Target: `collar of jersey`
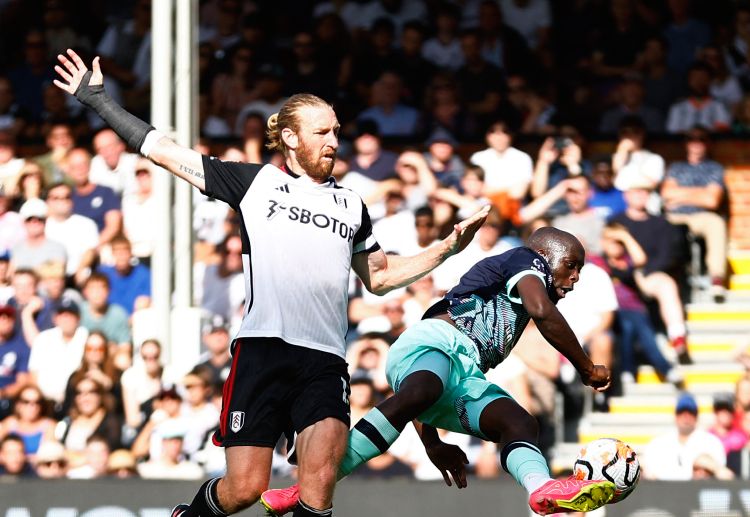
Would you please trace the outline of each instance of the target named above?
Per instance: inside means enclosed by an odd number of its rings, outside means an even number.
[[[325,182],[321,183],[317,183],[312,180],[308,175],[300,175],[293,171],[284,163],[278,168],[283,172],[300,182],[307,182],[311,184],[316,186],[327,187],[331,187],[336,186],[336,182],[334,177],[330,176]]]

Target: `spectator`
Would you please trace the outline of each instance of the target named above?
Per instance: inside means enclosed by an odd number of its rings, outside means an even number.
[[[477,27],[481,38],[481,52],[484,59],[501,69],[506,76],[516,74],[530,76],[535,70],[536,64],[535,57],[530,51],[523,36],[512,26],[506,23],[498,2],[491,0],[483,0],[479,5],[479,18]]]
[[[105,343],[114,343],[117,347],[130,349],[131,335],[127,311],[120,305],[109,302],[110,292],[110,285],[108,277],[101,273],[95,272],[90,275],[83,285],[84,301],[81,305],[81,325],[90,332],[99,331],[105,336]]]
[[[620,121],[616,151],[612,156],[612,168],[615,174],[614,186],[624,192],[631,184],[635,183],[648,185],[652,189],[657,189],[664,176],[664,161],[661,156],[648,150],[644,146],[646,134],[646,128],[641,118],[628,116]]]
[[[289,69],[290,73],[287,81],[285,94],[290,95],[302,91],[312,93],[324,99],[333,100],[337,94],[337,75],[331,66],[321,61],[316,40],[313,33],[306,31],[301,31],[294,35],[291,52]]]
[[[27,459],[24,447],[24,442],[20,437],[14,434],[11,434],[4,437],[0,442],[0,479],[32,478],[36,476],[33,469]]]
[[[53,69],[47,57],[48,46],[43,33],[39,30],[33,29],[27,32],[24,39],[23,54],[23,63],[8,71],[8,77],[12,84],[18,104],[27,112],[34,121],[39,121],[41,117],[41,111],[43,104],[43,90],[45,85],[51,84],[54,78]]]
[[[133,6],[132,17],[110,25],[103,35],[96,48],[96,53],[102,58],[102,66],[116,83],[122,88],[135,88],[134,93],[150,82],[151,21],[151,7],[150,0],[138,0]]]
[[[168,426],[176,420],[182,427],[186,427],[181,417],[182,409],[182,397],[178,392],[175,384],[165,383],[151,401],[153,409],[146,419],[132,445],[131,450],[137,459],[158,458],[161,453],[161,445],[160,426]]]
[[[435,72],[435,68],[433,64],[422,56],[422,51],[426,29],[422,22],[416,19],[411,19],[404,24],[400,39],[400,47],[396,51],[394,62],[394,70],[403,82],[401,99],[404,104],[417,108],[422,106],[426,88]]]
[[[410,210],[415,210],[425,205],[430,197],[438,187],[438,182],[428,165],[424,157],[421,153],[407,149],[400,154],[395,166],[395,171],[400,182],[401,191],[405,197],[406,207]]]
[[[13,206],[19,208],[29,199],[46,199],[47,187],[44,176],[44,172],[40,165],[33,161],[27,161],[20,173],[16,184],[13,189]]]
[[[157,240],[156,235],[156,226],[151,223],[157,218],[157,206],[153,191],[153,185],[150,161],[142,160],[138,162],[135,172],[135,187],[132,193],[124,195],[122,202],[123,224],[123,233],[131,243],[133,255],[141,262],[148,266]]]
[[[643,81],[638,76],[627,76],[622,80],[616,93],[617,104],[603,114],[599,128],[600,132],[609,135],[613,135],[617,133],[621,120],[627,116],[637,116],[643,121],[646,131],[652,134],[661,134],[664,130],[664,123],[663,116],[657,108],[650,106],[644,102],[645,92]]]
[[[735,424],[742,426],[748,436],[750,437],[747,427],[743,423],[746,416],[750,414],[750,374],[744,374],[746,375],[738,380],[735,387]]]
[[[597,210],[607,219],[624,211],[626,207],[623,192],[615,187],[614,182],[614,175],[610,157],[603,156],[593,160],[592,170],[590,176],[593,193],[589,201],[589,205]]]
[[[407,297],[402,304],[404,311],[403,319],[407,327],[415,323],[421,319],[426,310],[440,299],[440,291],[435,287],[435,283],[432,272],[417,280],[407,287]]]
[[[4,188],[0,188],[0,250],[7,253],[15,246],[23,241],[25,236],[25,232],[23,220],[17,212],[11,210],[11,205],[12,201],[6,192]]]
[[[0,305],[0,420],[10,413],[11,400],[19,394],[28,379],[28,363],[30,351],[21,331],[16,328],[16,309],[11,305]]]
[[[66,288],[66,279],[64,267],[61,263],[44,263],[38,268],[39,290],[40,295],[45,304],[52,308],[62,303],[63,299],[71,300],[80,305],[83,300],[81,293],[77,290],[73,288]]]
[[[460,92],[469,112],[481,127],[487,127],[501,116],[505,117],[514,123],[520,122],[520,116],[513,110],[508,108],[502,103],[503,79],[503,71],[496,65],[491,63],[483,56],[481,35],[476,31],[469,30],[464,32],[461,37],[461,46],[464,58],[464,65],[456,72],[455,77]]]
[[[175,421],[161,427],[159,434],[161,439],[161,453],[159,457],[153,458],[137,466],[139,475],[145,479],[169,479],[196,480],[202,478],[204,474],[199,465],[185,459],[183,453],[183,443],[187,430],[180,422]]]
[[[379,127],[375,121],[361,118],[357,123],[353,142],[355,153],[351,169],[375,181],[380,181],[393,176],[397,157],[396,153],[382,149]]]
[[[200,366],[196,366],[183,378],[182,383],[184,393],[180,416],[187,427],[184,437],[183,450],[189,458],[201,448],[209,431],[219,424],[219,412],[214,404],[210,402],[211,391],[214,385],[210,382],[212,378],[212,373],[210,369]]]
[[[745,95],[737,107],[736,115],[732,127],[732,134],[739,136],[746,136],[750,135],[750,95]]]
[[[729,70],[720,47],[715,45],[710,45],[703,48],[700,52],[700,61],[705,63],[711,70],[712,79],[710,89],[710,96],[723,103],[727,110],[731,114],[736,113],[736,109],[743,96],[743,92],[742,87],[738,78],[731,74]]]
[[[221,386],[227,380],[231,366],[232,360],[230,349],[231,339],[229,332],[229,326],[226,320],[220,315],[213,315],[203,327],[203,343],[207,350],[201,357],[201,362],[196,366],[211,373],[211,378],[208,385],[215,386]]]
[[[709,158],[710,135],[708,131],[696,126],[686,134],[686,160],[673,163],[669,168],[661,191],[666,217],[673,224],[686,224],[692,234],[704,238],[706,245],[706,263],[711,282],[711,294],[716,301],[724,301],[724,286],[726,275],[727,247],[727,224],[721,214],[722,206],[725,196],[724,170],[721,164]]]
[[[19,213],[24,222],[24,227],[26,231],[26,238],[14,246],[11,253],[11,265],[12,271],[23,269],[34,269],[45,263],[54,262],[65,265],[67,260],[67,254],[64,246],[60,243],[51,239],[46,236],[46,222],[48,214],[47,204],[40,199],[32,199],[25,202]]]
[[[667,23],[663,33],[668,45],[667,61],[670,68],[679,74],[684,74],[693,63],[700,50],[708,45],[711,40],[711,30],[706,23],[691,16],[689,0],[670,0],[667,4],[671,17],[671,21]]]
[[[245,120],[248,114],[257,112],[263,114],[265,121],[273,114],[278,112],[286,100],[283,91],[285,76],[285,71],[279,65],[270,63],[265,63],[258,68],[254,75],[256,80],[255,87],[256,98],[252,101],[244,105],[236,117],[236,123],[234,130],[234,135],[241,135],[243,131]]]
[[[91,219],[73,212],[72,189],[67,183],[57,183],[50,186],[47,197],[48,216],[45,225],[45,237],[64,246],[67,260],[65,272],[67,277],[73,279],[76,285],[81,285],[89,274],[94,263],[98,257],[99,233],[95,222]]]
[[[41,444],[54,438],[54,432],[56,421],[49,417],[49,403],[43,396],[41,390],[34,385],[30,384],[22,388],[14,399],[13,408],[13,414],[0,421],[0,439],[12,434],[18,437],[23,441],[25,453],[32,460],[40,449]]]
[[[569,176],[576,176],[582,174],[591,175],[591,165],[587,160],[583,160],[581,148],[575,139],[565,136],[547,137],[540,148],[537,159],[530,188],[531,197],[536,199]],[[551,216],[566,214],[569,210],[563,200],[559,200],[547,210],[547,214]]]
[[[10,130],[0,130],[0,186],[12,193],[12,189],[19,175],[25,164],[25,160],[17,155],[16,142],[15,137]]]
[[[13,290],[10,284],[10,277],[9,273],[10,269],[10,253],[7,251],[0,251],[0,302],[4,302],[10,299],[13,295]]]
[[[203,292],[200,307],[210,313],[220,315],[227,320],[231,320],[238,308],[244,300],[244,278],[242,272],[242,243],[239,235],[229,235],[218,247],[217,251],[219,256],[218,263],[207,265],[203,278]]]
[[[747,91],[750,80],[750,58],[748,58],[747,53],[750,48],[750,6],[742,4],[737,4],[734,15],[734,36],[731,42],[726,45],[724,52],[725,59],[733,75],[738,77],[742,83],[743,89]]]
[[[425,42],[422,48],[422,55],[429,61],[439,68],[454,71],[458,70],[464,63],[460,40],[458,36],[458,23],[460,19],[460,12],[459,7],[446,1],[438,5],[434,17],[435,34]]]
[[[256,94],[253,88],[253,73],[257,58],[254,48],[246,44],[241,44],[232,48],[225,60],[227,62],[226,71],[218,74],[212,79],[210,94],[210,120],[205,123],[210,125],[215,136],[230,136],[236,126],[236,118],[243,106],[255,100]],[[215,134],[219,126],[225,128],[220,134]]]
[[[697,427],[698,419],[698,406],[694,398],[690,393],[684,392],[677,399],[675,409],[675,429],[653,439],[645,448],[641,461],[644,476],[648,479],[677,481],[678,480],[690,480],[693,476],[693,465],[696,458],[705,453],[719,465],[723,467],[726,463],[726,455],[721,441],[715,436],[707,431]]]
[[[51,328],[53,324],[53,308],[51,303],[38,293],[39,277],[35,272],[29,269],[19,269],[13,273],[11,280],[11,287],[14,295],[8,299],[7,304],[16,308],[16,317],[15,325],[16,330],[22,333],[27,344],[31,345],[41,331]],[[63,269],[63,265],[57,262],[56,267]]]
[[[738,453],[748,442],[749,437],[744,433],[735,420],[735,403],[732,394],[718,394],[714,396],[713,404],[714,418],[714,422],[709,431],[720,439],[729,460],[732,453]]]
[[[385,138],[395,137],[412,138],[416,136],[421,128],[420,115],[418,111],[402,102],[402,94],[403,86],[401,78],[397,73],[390,71],[384,71],[373,84],[370,93],[370,107],[361,112],[357,117],[360,120],[373,120],[378,128],[378,133]]]
[[[684,310],[676,282],[670,274],[675,260],[675,244],[678,240],[678,235],[674,227],[664,217],[651,215],[646,211],[650,190],[649,186],[633,184],[625,193],[627,208],[625,212],[613,217],[610,221],[623,225],[638,243],[646,254],[646,261],[641,271],[636,272],[635,279],[640,292],[647,298],[656,300],[662,321],[666,327],[667,336],[681,364],[692,363],[687,348]]]
[[[424,127],[428,130],[432,128],[436,129],[441,128],[449,132],[460,141],[475,140],[478,135],[476,118],[469,110],[463,98],[453,75],[448,72],[438,72],[433,77],[425,94]]]
[[[682,388],[683,380],[681,373],[673,367],[663,356],[656,341],[656,332],[651,322],[647,308],[641,299],[641,295],[636,283],[635,272],[647,262],[646,254],[626,228],[616,223],[610,223],[605,227],[602,237],[602,258],[592,257],[594,263],[601,266],[612,278],[618,305],[616,316],[619,329],[618,350],[622,384],[634,384],[637,375],[636,354],[636,343],[640,346],[640,350],[661,377],[675,384],[678,388]]]
[[[112,129],[105,128],[98,131],[93,138],[93,147],[96,154],[91,160],[90,179],[92,183],[110,188],[119,195],[123,196],[134,192],[136,188],[135,170],[140,156],[136,154],[126,152],[126,145],[116,134]]]
[[[79,48],[89,50],[91,46],[88,37],[75,30],[72,25],[70,18],[72,11],[69,6],[60,0],[45,0],[43,8],[43,22],[45,38],[48,43],[48,59],[53,60],[60,49],[69,48]]]
[[[56,441],[44,441],[40,446],[34,461],[34,463],[38,477],[42,479],[58,479],[65,478],[67,473],[68,465],[64,446]]]
[[[711,132],[724,132],[729,130],[732,121],[731,116],[727,109],[722,103],[711,96],[710,90],[712,78],[712,71],[706,64],[698,62],[692,65],[688,71],[687,82],[689,93],[687,98],[672,104],[669,110],[666,126],[667,131],[674,134],[679,133],[684,133],[696,126],[700,126]]]
[[[350,377],[363,376],[371,379],[377,392],[383,394],[389,390],[389,386],[385,374],[385,367],[388,351],[390,346],[381,333],[374,332],[362,334],[356,341],[351,344],[347,350],[347,360]]]
[[[614,338],[613,329],[618,303],[613,283],[606,271],[592,262],[586,262],[580,272],[580,276],[574,290],[557,303],[558,308],[584,348],[595,363],[612,368],[614,356]],[[594,396],[594,410],[608,411],[608,398],[605,393],[597,392]],[[587,247],[587,255],[590,253]]]
[[[25,130],[28,123],[28,113],[17,103],[11,82],[4,76],[0,76],[0,130],[10,130],[14,136],[22,135]]]
[[[72,195],[73,203],[73,213],[88,217],[96,222],[99,233],[99,247],[111,243],[112,239],[121,231],[122,223],[121,203],[119,198],[111,188],[92,183],[89,176],[91,160],[89,152],[82,148],[77,148],[70,151],[66,159],[66,173],[74,186]]]
[[[109,303],[118,305],[124,309],[129,317],[135,311],[149,307],[151,303],[151,272],[146,266],[134,261],[131,242],[121,234],[115,236],[111,241],[111,249],[113,257],[113,265],[100,265],[97,270],[108,278],[110,290],[108,299]]]
[[[485,134],[485,140],[488,147],[473,154],[470,158],[470,162],[481,167],[485,172],[485,195],[493,200],[493,204],[497,205],[496,199],[502,194],[513,200],[522,200],[526,195],[532,180],[532,159],[528,154],[512,146],[513,140],[513,133],[506,121],[496,121],[489,126]]]
[[[634,3],[628,0],[618,0],[609,3],[605,19],[601,21],[596,33],[594,49],[591,55],[589,68],[592,74],[598,78],[605,81],[609,78],[622,76],[632,70],[648,33],[648,29]]]
[[[730,469],[725,466],[719,465],[717,461],[708,454],[704,453],[695,458],[693,465],[693,474],[692,479],[695,480],[714,479],[726,481],[735,479],[735,473]]]
[[[474,165],[467,165],[460,178],[459,187],[461,194],[456,188],[440,188],[433,193],[433,197],[449,203],[458,209],[457,214],[458,218],[463,217],[467,214],[471,214],[478,210],[483,206],[490,204],[490,201],[484,195],[484,181],[485,175],[484,171],[481,167]]]
[[[516,29],[524,38],[528,47],[533,51],[538,52],[546,48],[550,38],[552,19],[550,9],[550,2],[546,0],[501,0],[500,5],[503,18],[508,25]]]
[[[680,95],[682,87],[681,75],[670,68],[667,62],[668,45],[665,39],[658,35],[650,35],[646,39],[636,62],[636,70],[643,76],[644,98],[644,104],[658,109],[663,118],[666,115],[672,102]]]
[[[111,452],[107,462],[107,473],[108,477],[119,479],[127,479],[136,478],[139,476],[137,470],[136,460],[133,454],[128,449],[118,449]]]
[[[104,435],[93,434],[86,439],[86,446],[83,455],[83,463],[68,470],[67,477],[71,479],[92,479],[105,477],[108,473],[108,462],[110,454],[110,447],[107,439]]]
[[[47,330],[40,332],[33,342],[29,362],[29,370],[33,380],[41,389],[45,397],[52,400],[58,407],[64,401],[65,387],[70,376],[76,369],[82,360],[85,342],[89,332],[80,325],[80,310],[77,304],[71,301],[65,301],[56,307],[53,319],[55,326]]]
[[[82,378],[75,386],[75,400],[69,415],[64,417],[56,430],[57,439],[66,447],[71,463],[71,467],[81,466],[85,461],[85,454],[89,438],[95,435],[100,435],[109,446],[110,450],[120,447],[122,422],[118,415],[111,409],[112,399],[108,397],[104,387],[92,378]]]
[[[449,132],[441,127],[436,127],[425,142],[427,150],[423,155],[430,170],[441,187],[459,189],[465,166],[461,158],[457,152],[458,142]]]
[[[70,126],[75,137],[80,138],[88,136],[90,129],[86,117],[86,113],[77,106],[68,104],[66,95],[51,83],[43,86],[43,108],[41,114],[41,119],[40,130],[43,135],[49,128],[59,123],[63,123]]]
[[[137,429],[144,423],[151,412],[150,402],[159,395],[162,390],[162,386],[173,378],[168,368],[161,363],[161,344],[156,339],[148,339],[142,343],[138,352],[138,356],[131,367],[124,371],[121,377],[122,395],[126,425],[133,430]]]
[[[68,154],[75,147],[75,142],[71,126],[65,123],[55,123],[46,129],[44,135],[47,152],[33,157],[32,160],[37,163],[43,168],[45,184],[51,184],[56,182],[63,181],[66,177],[64,170],[64,161]]]
[[[121,404],[122,396],[120,381],[121,371],[116,367],[113,356],[110,352],[110,347],[106,335],[96,329],[88,335],[84,348],[84,353],[80,365],[69,377],[65,390],[65,396],[63,413],[67,414],[75,401],[76,393],[76,387],[80,381],[86,378],[92,379],[100,385],[105,393],[112,401],[112,408],[118,412],[122,412]]]

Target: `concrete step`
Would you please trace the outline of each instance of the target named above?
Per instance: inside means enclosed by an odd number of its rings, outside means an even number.
[[[720,304],[712,303],[692,303],[687,306],[687,320],[690,322],[705,322],[720,323],[731,322],[741,322],[750,325],[750,304],[734,302]]]
[[[674,410],[674,402],[673,400],[668,413],[650,413],[638,414],[616,413],[591,413],[581,420],[579,427],[584,426],[588,429],[594,429],[600,427],[618,427],[625,430],[642,429],[646,429],[651,427],[668,426],[674,426],[675,419]],[[708,411],[699,412],[698,425],[704,428],[710,427],[714,421],[714,417],[712,407],[708,407]]]
[[[688,335],[712,335],[746,333],[750,333],[750,321],[736,320],[701,320],[703,321],[687,320]]]
[[[676,397],[679,392],[672,384],[666,383],[661,384],[632,384],[624,386],[624,396],[628,397],[633,396],[669,396],[676,400]],[[721,383],[713,383],[697,384],[690,387],[690,393],[695,396],[704,395],[712,396],[717,393],[734,392],[734,386],[722,381]]]
[[[739,363],[725,362],[719,362],[717,363],[697,364],[682,366],[680,367],[683,374],[686,386],[689,390],[697,385],[704,384],[721,385],[730,386],[732,391],[737,380],[745,374],[745,370]],[[650,366],[641,366],[638,371],[637,380],[638,384],[663,384],[654,369]]]
[[[725,335],[704,334],[688,335],[688,348],[693,359],[697,363],[711,363],[724,361],[731,362],[735,361],[736,356],[746,349],[750,344],[750,335],[742,333]]]
[[[609,403],[610,410],[608,415],[616,415],[616,417],[623,417],[627,420],[651,421],[655,418],[667,417],[669,419],[673,418],[677,395],[632,395],[621,397],[611,397]],[[713,419],[713,396],[709,394],[694,395],[699,408],[699,415],[708,415]],[[602,418],[598,414],[597,418]]]
[[[578,430],[580,442],[584,444],[599,438],[609,437],[618,439],[628,444],[638,453],[642,452],[643,448],[655,437],[668,432],[674,429],[674,421],[669,424],[664,424],[644,426],[602,425],[591,426],[583,423]]]
[[[750,274],[734,274],[730,276],[728,288],[729,287],[729,295],[740,294],[745,294],[750,298]]]

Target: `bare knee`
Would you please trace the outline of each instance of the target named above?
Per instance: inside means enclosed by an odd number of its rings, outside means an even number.
[[[495,442],[504,444],[514,441],[528,441],[536,444],[538,438],[539,428],[537,420],[511,398],[501,398],[492,402],[485,408],[480,417],[480,428],[487,438]]]
[[[268,488],[268,483],[259,481],[254,479],[246,479],[239,477],[224,477],[219,483],[217,488],[220,502],[224,510],[230,513],[235,513],[254,504],[259,499],[261,494]]]

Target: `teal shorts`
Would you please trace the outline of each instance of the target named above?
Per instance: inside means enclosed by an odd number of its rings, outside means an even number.
[[[408,328],[390,348],[386,365],[387,379],[394,391],[398,393],[400,384],[409,374],[422,370],[431,370],[443,380],[444,392],[437,402],[417,418],[421,421],[434,427],[487,439],[478,426],[482,411],[489,403],[500,398],[512,398],[505,390],[487,380],[475,362],[476,348],[469,338],[447,322],[439,319],[425,319]]]

